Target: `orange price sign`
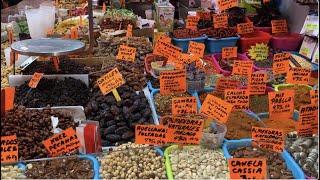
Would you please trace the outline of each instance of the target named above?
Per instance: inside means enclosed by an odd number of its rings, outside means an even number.
[[[39,73],[35,72],[32,77],[30,81],[29,82],[28,86],[31,88],[36,88],[38,84],[42,77],[43,77],[44,73]]]
[[[192,118],[176,117],[172,117],[168,124],[168,129],[167,142],[170,142],[182,144],[199,144],[202,136],[202,133],[204,122],[205,121]]]
[[[229,26],[228,23],[228,14],[224,13],[220,13],[222,14],[214,14],[213,17],[213,24],[215,29],[218,28],[227,28]]]
[[[14,40],[13,31],[14,30],[10,29],[6,32],[8,33],[8,38],[9,44],[12,44]]]
[[[232,71],[232,75],[248,76],[249,77],[251,76],[253,69],[253,61],[249,61],[235,60],[234,63]]]
[[[59,66],[60,62],[58,57],[52,57],[52,61],[55,68],[57,72],[61,70],[60,69]]]
[[[135,128],[135,143],[138,144],[160,145],[162,145],[166,144],[167,134],[167,132],[168,128],[166,126],[162,125],[136,125]]]
[[[197,11],[197,16],[201,17],[199,18],[205,20],[210,20],[211,19],[211,15],[210,12],[204,11]]]
[[[249,92],[248,90],[238,89],[229,89],[225,90],[225,96],[224,94],[225,100],[225,101],[231,104],[233,104],[233,110],[248,110],[249,108]]]
[[[1,89],[1,115],[3,116],[5,112],[13,109],[14,107],[15,90],[15,88],[13,87],[8,87]]]
[[[165,42],[168,40],[158,40],[153,51],[153,54],[161,56],[166,56],[164,57],[168,58],[168,62],[173,62],[180,57],[181,49],[171,44],[171,42]]]
[[[273,59],[273,63],[272,70],[274,75],[282,74],[287,73],[288,73],[290,68],[290,63],[289,65],[291,54],[289,53],[276,53],[278,54],[274,54]]]
[[[109,72],[101,77],[97,80],[97,83],[103,95],[105,95],[109,93],[113,90],[119,87],[124,84],[125,84],[125,80],[123,78],[121,74],[117,68],[115,68]]]
[[[53,35],[54,32],[53,29],[52,30],[51,28],[47,30],[47,36],[52,35]]]
[[[180,54],[179,58],[175,61],[174,60],[175,66],[175,68],[181,70],[185,68],[185,64],[188,64],[192,62],[192,60],[190,54],[184,53],[180,53]]]
[[[106,11],[106,5],[104,1],[102,7],[102,12],[105,13]]]
[[[268,95],[269,108],[270,118],[271,119],[286,118],[290,118],[292,115],[294,111],[294,94],[295,94],[294,90],[282,90],[284,91],[273,92],[269,92]]]
[[[266,179],[267,175],[267,163],[265,158],[231,158],[229,159],[228,160],[228,166],[230,174],[230,179]]]
[[[190,114],[195,114],[197,113],[197,109],[196,98],[194,97],[179,97],[175,98],[172,98],[172,113],[173,115]]]
[[[311,73],[311,69],[307,68],[295,67],[296,68],[291,68],[288,73],[287,76],[286,82],[290,84],[303,84],[308,85],[310,81]]]
[[[79,38],[78,33],[78,28],[76,27],[71,27],[70,32],[71,30],[71,39],[78,39]]]
[[[254,72],[256,73],[252,73],[249,79],[248,90],[249,88],[249,94],[252,95],[260,95],[265,94],[266,90],[267,77],[267,73],[265,72]]]
[[[199,43],[192,41],[189,42],[188,52],[201,58],[204,56],[205,46],[203,43]]]
[[[318,105],[316,104],[311,104],[307,105],[304,105],[300,107],[299,112],[299,119],[296,125],[296,129],[298,133],[299,137],[312,137],[313,135],[318,133]]]
[[[222,59],[224,59],[237,58],[237,47],[226,47],[222,48]]]
[[[235,80],[229,79],[225,77],[222,77],[217,80],[216,85],[215,91],[218,93],[225,93],[223,92],[227,89],[235,89],[239,88],[241,83],[240,82],[239,80]]]
[[[237,24],[237,30],[238,34],[247,34],[252,33],[254,32],[253,23],[254,22],[251,22],[247,23],[243,23]]]
[[[217,3],[217,4],[219,11],[223,11],[228,9],[234,7],[238,6],[238,0],[218,0]]]
[[[263,149],[267,149],[272,151],[281,153],[284,149],[284,144],[285,134],[284,134],[282,129],[265,128],[257,127],[252,127],[252,142],[253,146],[262,148]]]
[[[118,53],[116,57],[117,60],[121,60],[134,62],[135,61],[136,53],[136,48],[127,46],[125,45],[120,45]]]
[[[164,71],[160,73],[160,94],[163,95],[164,95],[172,93],[182,93],[186,92],[187,85],[186,84],[186,70],[184,69],[182,70]]]
[[[80,146],[80,143],[76,134],[76,131],[72,128],[71,127],[47,139],[42,142],[47,150],[53,157],[64,154],[69,153],[70,153],[77,150]]]
[[[318,98],[318,90],[310,90],[310,94],[311,104],[318,104],[319,99]]]
[[[201,107],[200,112],[201,113],[220,122],[221,123],[226,123],[231,112],[233,108],[233,105],[221,99],[210,94],[208,94],[205,99]]]
[[[287,33],[288,31],[287,21],[284,19],[280,20],[272,20],[271,23],[272,29],[272,33]]]
[[[17,162],[18,160],[18,141],[16,135],[13,135],[9,136],[1,136],[1,163],[6,163]]]
[[[187,16],[186,25],[186,29],[197,30],[198,20],[199,22],[200,18],[199,16]]]
[[[133,33],[132,34],[133,30],[133,26],[130,24],[128,24],[127,28],[126,37],[130,37],[134,36],[132,35]]]

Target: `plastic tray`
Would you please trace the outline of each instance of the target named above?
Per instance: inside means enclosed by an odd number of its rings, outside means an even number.
[[[301,57],[305,59],[309,62],[311,63],[312,67],[311,66],[312,74],[311,76],[313,76],[313,72],[315,72],[316,76],[314,77],[318,77],[318,72],[316,72],[320,69],[318,67],[319,65],[315,63],[311,62],[311,60],[307,57],[303,55],[298,52],[294,51],[290,51],[290,53]]]
[[[223,68],[219,65],[218,60],[219,58],[220,60],[222,55],[221,53],[218,53],[211,55],[211,57],[209,56],[207,56],[209,59],[210,57],[213,62],[213,64],[218,71],[217,73],[218,73],[222,74],[226,76],[231,75],[231,73],[233,72],[229,71],[222,69]],[[242,60],[246,61],[247,60],[251,60],[244,54],[239,54],[238,52],[237,57],[238,55],[238,60]]]
[[[148,87],[145,87],[143,90],[144,93],[149,103],[150,108],[152,113],[152,117],[154,122],[154,124],[159,125],[159,117],[156,113],[155,106],[152,93],[153,92],[152,90],[151,94]]]
[[[268,44],[271,38],[271,35],[265,32],[259,31],[254,32],[249,34],[241,35],[240,42],[240,51],[243,53],[247,52],[251,47],[252,46],[258,43],[261,43]]]
[[[238,37],[231,37],[218,39],[214,38],[209,38],[206,40],[206,44],[207,52],[212,53],[221,53],[223,47],[229,47],[236,46],[237,41],[240,39],[240,36],[236,36]]]
[[[188,38],[184,39],[172,38],[173,40],[173,44],[178,47],[182,49],[183,52],[187,52],[188,50],[189,43],[190,41],[194,41],[200,43],[205,43],[205,42],[207,38],[208,37],[204,35],[204,36],[196,38]]]
[[[303,172],[299,166],[285,149],[284,152],[281,153],[282,158],[285,162],[288,168],[293,174],[294,178],[299,179],[305,179],[304,173]],[[240,140],[234,140],[226,141],[223,145],[223,150],[224,156],[228,159],[232,158],[232,157],[229,152],[229,150],[235,149],[240,147],[244,147],[251,146],[252,140],[253,139],[242,139]]]
[[[273,49],[287,51],[297,51],[300,46],[303,40],[304,36],[300,34],[296,33],[284,33],[286,34],[280,33],[282,34],[276,34],[272,35],[272,37],[270,41],[270,44]]]
[[[279,91],[279,88],[282,87],[291,87],[295,85],[293,84],[280,84],[278,85],[273,85],[275,91]],[[301,85],[303,84],[297,86],[306,86],[310,89],[308,90],[311,90],[314,88],[312,86],[306,85]]]
[[[260,27],[254,26],[254,30],[256,31],[260,31],[265,32],[269,34],[273,33],[272,32],[272,27]]]
[[[260,118],[259,119],[269,118],[269,112],[265,112],[263,113],[259,113],[256,115]],[[296,110],[295,109],[292,117],[292,118],[294,121],[298,121],[299,119],[299,112]]]

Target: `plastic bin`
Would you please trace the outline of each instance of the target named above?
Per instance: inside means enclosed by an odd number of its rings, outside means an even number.
[[[220,60],[222,55],[221,53],[219,53],[211,55],[211,58],[213,62],[213,64],[215,67],[217,71],[217,73],[218,73],[222,74],[226,76],[231,75],[231,73],[233,72],[222,69],[218,62],[219,58]],[[240,60],[251,60],[244,54],[239,54],[238,52],[237,59]],[[209,57],[210,59],[210,56]]]
[[[262,113],[258,113],[257,115],[260,119],[269,118],[269,112],[266,112]],[[292,117],[292,118],[294,121],[298,121],[299,119],[299,112],[296,110],[295,109]]]
[[[272,36],[269,34],[265,32],[259,31],[255,31],[255,32],[248,34],[241,35],[240,40],[240,51],[243,53],[247,52],[251,47],[252,46],[258,43],[261,43],[268,44]]]
[[[279,88],[282,87],[291,87],[295,85],[293,84],[280,84],[278,85],[273,85],[273,86],[275,90],[275,91],[279,91]],[[297,86],[306,86],[310,89],[308,90],[311,90],[314,88],[312,86],[300,84],[300,85]]]
[[[218,123],[214,123],[210,125],[214,125],[217,131],[217,133],[215,134],[211,133],[207,133],[203,132],[203,133],[200,144],[205,147],[209,148],[210,149],[215,149],[221,147],[222,144],[224,140],[224,137],[227,131],[227,129],[226,125]]]
[[[273,33],[272,32],[272,27],[260,27],[254,26],[254,30],[256,31],[260,31],[265,32],[269,34]]]
[[[292,173],[295,179],[305,179],[305,177],[303,171],[286,150],[284,150],[281,154],[282,158],[285,162],[287,166],[287,167]],[[228,159],[232,158],[232,157],[229,152],[229,150],[232,150],[237,148],[251,146],[252,142],[252,139],[243,139],[239,140],[234,140],[226,141],[223,145],[223,150],[224,156]]]
[[[182,49],[183,52],[187,52],[188,50],[189,43],[190,41],[194,41],[200,43],[205,43],[205,42],[207,38],[207,36],[203,35],[205,36],[194,38],[188,38],[184,39],[172,38],[173,40],[173,44],[178,47]]]
[[[280,34],[273,34],[271,39],[270,42],[272,48],[276,50],[291,51],[297,51],[299,48],[303,40],[304,36],[300,34],[296,33],[282,33]]]
[[[236,36],[238,37],[231,37],[218,39],[214,38],[209,38],[206,40],[206,44],[207,52],[212,53],[221,53],[223,47],[229,47],[236,46],[237,42],[240,38],[240,36]]]

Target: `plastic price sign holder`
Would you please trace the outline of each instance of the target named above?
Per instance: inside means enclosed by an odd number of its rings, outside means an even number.
[[[41,39],[29,39],[21,41],[14,42],[11,46],[11,50],[15,53],[30,56],[60,56],[74,54],[83,51],[85,48],[85,43],[82,42],[78,40],[63,39],[57,38],[52,39],[48,38],[43,38]],[[14,73],[15,75],[15,59],[13,62]]]
[[[311,69],[307,68],[295,67],[296,68],[291,68],[287,74],[286,81],[287,83],[292,84],[301,84],[308,85],[310,81],[311,73]]]
[[[112,92],[117,101],[121,101],[121,99],[116,89],[117,88],[124,84],[125,84],[125,80],[123,79],[122,75],[117,68],[114,68],[114,69],[104,75],[97,80],[97,83],[103,95],[105,95],[111,92]]]
[[[167,134],[168,129],[167,126],[161,125],[136,125],[135,128],[135,143],[138,144],[158,145],[162,145],[166,144]]]
[[[10,136],[1,136],[1,164],[4,163],[8,163],[17,162],[18,160],[18,141],[16,135],[12,135]]]
[[[318,98],[318,90],[310,90],[310,92],[311,104],[318,104],[319,99]]]
[[[7,31],[9,44],[12,44],[14,41],[13,31],[14,30],[10,29]]]
[[[226,103],[227,102],[231,104],[233,104],[233,110],[248,110],[249,108],[249,91],[245,89],[226,89],[224,95]]]
[[[316,104],[311,104],[307,105],[304,105],[300,107],[299,112],[299,119],[296,125],[296,130],[298,133],[299,137],[312,137],[313,135],[318,133],[318,105]]]
[[[250,77],[252,73],[253,69],[253,61],[243,61],[235,60],[234,63],[232,70],[232,75],[237,75]]]
[[[222,14],[214,14],[213,17],[213,22],[214,28],[225,28],[229,26],[228,23],[228,14],[224,13],[220,13]]]
[[[162,40],[159,39],[155,45],[155,47],[153,51],[153,54],[166,57],[167,59],[168,57],[168,62],[173,62],[180,57],[181,49],[171,44],[171,42],[166,42],[168,41],[164,39]]]
[[[274,75],[283,74],[290,72],[289,71],[290,65],[290,61],[291,55],[292,54],[284,52],[286,53],[280,53],[274,54],[273,58],[273,62],[272,69]]]
[[[276,119],[281,118],[291,118],[294,111],[294,94],[295,94],[294,90],[282,90],[284,91],[273,92],[269,92],[268,94],[269,108],[270,118]]]
[[[271,21],[272,31],[273,34],[280,33],[287,33],[288,31],[287,21],[284,19],[280,20],[273,20]]]
[[[258,127],[252,127],[252,145],[256,147],[261,147],[259,148],[265,149],[276,152],[280,153],[283,152],[284,148],[284,143],[285,135],[283,131],[284,130],[270,128]]]
[[[267,175],[267,164],[266,159],[262,158],[232,158],[228,159],[228,166],[230,173],[230,179],[266,179]]]

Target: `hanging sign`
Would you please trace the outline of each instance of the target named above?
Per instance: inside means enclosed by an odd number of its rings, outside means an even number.
[[[36,88],[38,84],[42,77],[43,77],[44,73],[39,73],[35,72],[32,77],[30,81],[29,82],[28,86],[31,88]]]
[[[268,95],[270,119],[287,118],[293,117],[292,116],[294,109],[294,94],[295,94],[294,90],[282,90],[284,91],[273,92],[269,92]]]
[[[163,95],[164,95],[172,93],[182,93],[186,92],[187,85],[186,84],[186,70],[184,69],[182,70],[164,71],[160,73],[160,94]]]
[[[195,114],[197,113],[197,109],[196,98],[194,97],[175,97],[177,98],[172,98],[172,114],[175,115],[191,114]]]
[[[233,104],[227,102],[221,99],[210,94],[208,94],[205,99],[201,107],[200,112],[201,113],[207,116],[216,120],[221,123],[226,123],[231,112],[233,108]]]
[[[249,94],[252,95],[260,95],[265,94],[266,90],[267,75],[267,73],[265,72],[254,72],[256,73],[252,73],[249,79],[248,90],[249,88]]]
[[[167,134],[167,127],[163,125],[136,125],[135,128],[135,143],[138,144],[158,145],[162,145],[166,144]]]
[[[125,84],[125,80],[123,78],[121,74],[117,68],[115,68],[109,72],[101,77],[97,80],[97,83],[103,95],[105,95],[124,84]]]
[[[250,77],[252,73],[253,69],[253,62],[251,61],[235,60],[233,65],[232,74],[233,75],[247,76]]]
[[[189,42],[188,52],[201,58],[203,58],[205,49],[205,45],[203,43],[199,43],[192,41]]]
[[[247,34],[252,33],[254,32],[253,23],[254,22],[251,22],[247,23],[243,23],[237,24],[237,30],[238,34]]]
[[[225,92],[224,97],[225,101],[231,104],[233,104],[233,110],[248,110],[249,108],[249,92],[248,90],[238,89],[226,89]]]
[[[295,67],[296,68],[291,68],[288,73],[287,76],[286,82],[290,84],[303,84],[308,85],[310,81],[311,73],[311,69],[307,68]]]
[[[120,60],[133,62],[135,61],[136,53],[136,48],[127,46],[125,45],[120,45],[118,53],[116,57],[117,60]]]
[[[228,23],[228,14],[224,13],[220,13],[222,14],[214,14],[213,17],[213,24],[215,29],[220,28],[227,28],[229,26]]]
[[[238,5],[238,0],[217,0],[217,5],[220,12],[231,8],[233,7],[237,7]]]
[[[67,129],[58,134],[56,134],[50,138],[42,142],[48,151],[53,157],[64,154],[69,153],[70,153],[79,149],[80,145],[78,138],[74,129],[70,127],[70,128]]]
[[[265,158],[231,158],[229,159],[228,160],[228,166],[230,174],[230,179],[266,179],[267,177],[267,163]]]
[[[296,125],[296,130],[298,134],[299,137],[311,137],[314,135],[312,134],[317,134],[318,130],[318,105],[316,104],[311,104],[307,105],[304,105],[300,107],[299,112],[299,119]]]
[[[279,152],[279,153],[283,152],[284,148],[284,144],[285,134],[284,134],[282,129],[265,128],[257,127],[252,127],[252,145],[260,148],[270,150],[275,152]]]
[[[226,47],[222,48],[222,59],[224,59],[237,58],[237,47]]]
[[[289,71],[290,66],[290,62],[291,54],[289,53],[276,53],[278,54],[274,54],[273,59],[273,63],[272,70],[274,75],[283,74],[288,73]]]
[[[1,136],[1,164],[4,163],[8,163],[17,162],[18,160],[18,141],[16,135],[12,135],[10,136]]]
[[[271,23],[272,29],[272,33],[287,33],[288,31],[287,21],[284,19],[280,20],[272,20]]]

